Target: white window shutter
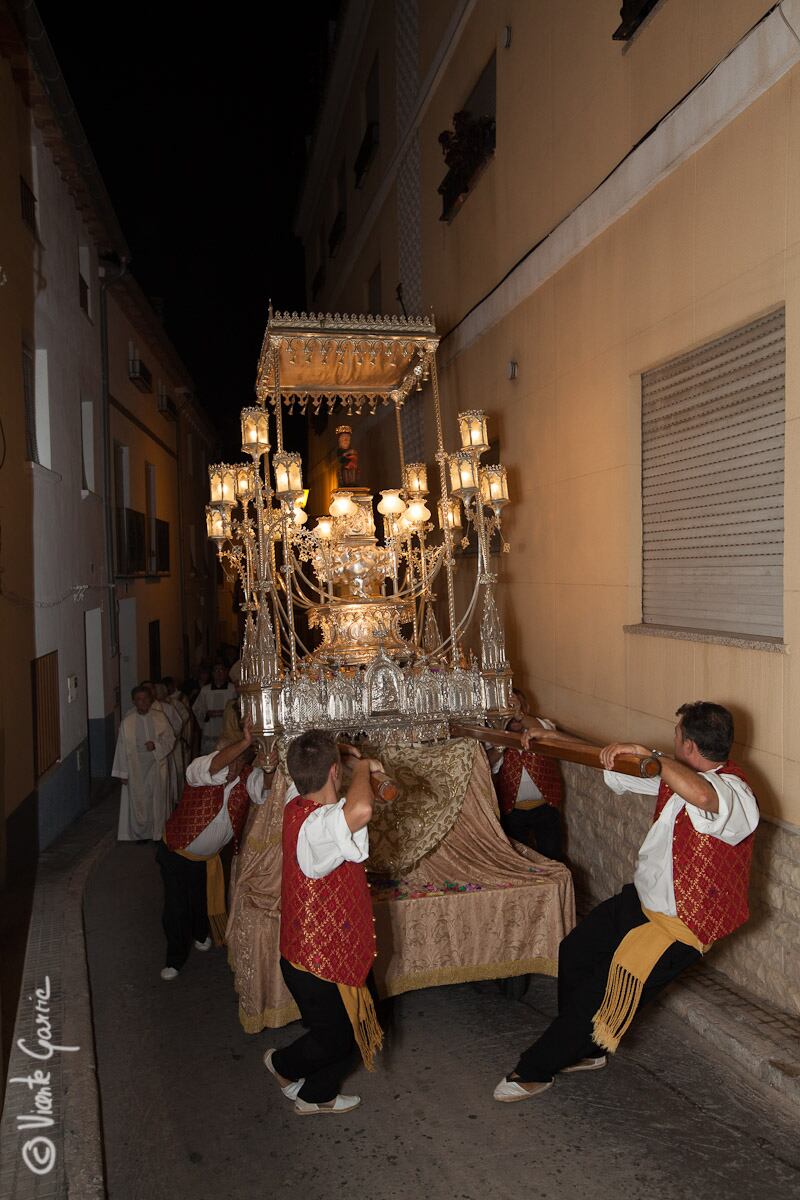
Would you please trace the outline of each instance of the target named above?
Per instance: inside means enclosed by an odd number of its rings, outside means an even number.
[[[642,375],[643,622],[700,631],[783,639],[783,552],[785,335],[783,309]]]

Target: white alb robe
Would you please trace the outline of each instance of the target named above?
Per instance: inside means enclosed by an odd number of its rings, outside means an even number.
[[[175,795],[170,762],[176,735],[163,712],[151,708],[147,714],[141,714],[134,708],[128,712],[121,722],[111,775],[122,780],[118,840],[156,840],[162,837],[165,822],[174,807]],[[155,750],[145,749],[148,741],[155,743]]]
[[[212,683],[203,686],[192,708],[201,731],[201,754],[206,755],[216,750],[217,742],[222,733],[224,709],[228,701],[236,698],[238,693],[231,683],[222,688],[215,688]]]

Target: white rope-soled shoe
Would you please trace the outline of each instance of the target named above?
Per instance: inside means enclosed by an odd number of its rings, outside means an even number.
[[[362,1099],[358,1096],[351,1096],[338,1094],[332,1104],[321,1104],[306,1102],[299,1097],[295,1100],[294,1109],[298,1115],[333,1114],[341,1114],[352,1111],[360,1105]]]
[[[508,1103],[516,1102],[530,1099],[553,1086],[553,1080],[542,1082],[531,1082],[524,1085],[521,1081],[511,1080],[504,1077],[493,1091],[493,1098],[498,1101]]]
[[[583,1058],[564,1068],[562,1068],[560,1073],[572,1073],[598,1070],[606,1067],[608,1062],[606,1054],[592,1058]]]

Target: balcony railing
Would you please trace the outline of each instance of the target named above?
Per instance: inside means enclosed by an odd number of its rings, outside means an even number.
[[[377,150],[379,143],[379,122],[370,120],[367,124],[357,156],[354,164],[355,186],[358,189],[362,187],[364,178]]]

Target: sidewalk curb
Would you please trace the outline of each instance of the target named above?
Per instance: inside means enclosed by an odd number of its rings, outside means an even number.
[[[40,856],[0,1130],[0,1194],[20,1200],[45,1197],[99,1200],[106,1195],[101,1119],[88,966],[83,917],[83,898],[86,881],[96,862],[111,850],[116,836],[110,826],[117,798],[110,796],[82,817]],[[59,1051],[57,1047],[80,1047],[74,1051]]]
[[[722,974],[705,965],[688,974],[664,995],[659,1004],[685,1022],[739,1068],[776,1092],[800,1115],[800,1021],[767,1005],[730,984]]]

